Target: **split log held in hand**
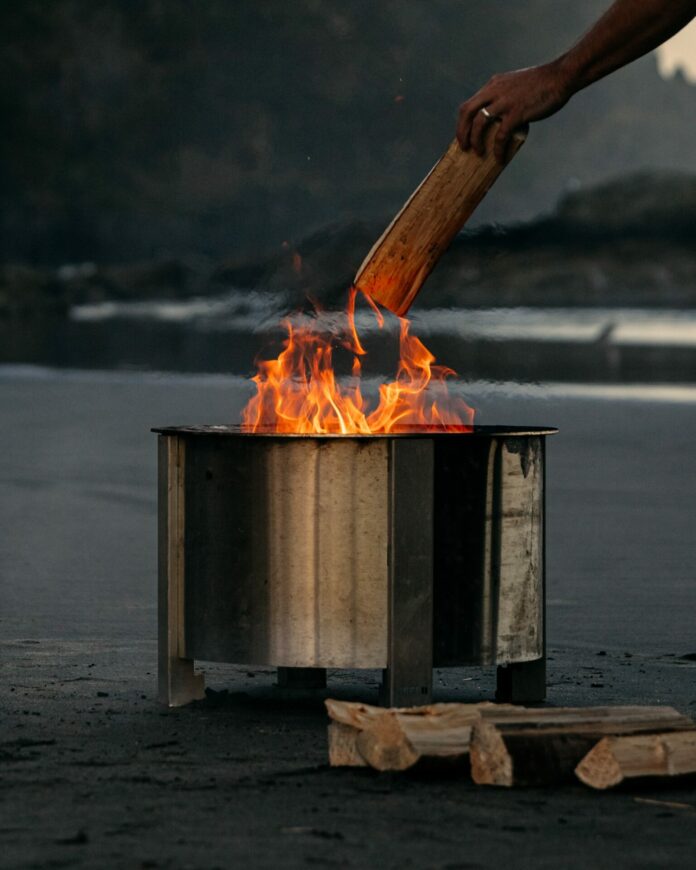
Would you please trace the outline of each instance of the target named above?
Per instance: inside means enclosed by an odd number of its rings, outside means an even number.
[[[486,134],[484,155],[480,156],[472,150],[463,152],[457,140],[453,141],[443,156],[428,174],[372,248],[356,274],[354,281],[356,287],[399,316],[405,316],[422,285],[442,255],[491,187],[504,167],[493,155],[493,142],[500,123],[489,124]],[[507,155],[508,162],[520,148],[527,134],[520,131],[513,136]]]

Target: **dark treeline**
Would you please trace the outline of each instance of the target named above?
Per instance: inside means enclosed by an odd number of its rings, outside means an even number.
[[[0,145],[0,260],[49,265],[90,260],[99,264],[167,257],[244,258],[278,249],[284,240],[295,243],[316,228],[335,221],[380,219],[397,208],[451,139],[456,105],[497,69],[539,62],[564,49],[606,4],[606,0],[549,0],[468,2],[404,0],[292,0],[206,0],[205,4],[176,0],[53,0],[3,4],[0,13],[0,104],[4,124]],[[692,137],[696,90],[680,79],[664,82],[657,75],[653,58],[647,58],[579,96],[554,120],[535,129],[521,157],[510,167],[480,211],[479,219],[510,223],[549,209],[568,186],[585,186],[641,167],[696,170]]]

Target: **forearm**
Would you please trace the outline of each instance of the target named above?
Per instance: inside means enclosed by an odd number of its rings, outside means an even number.
[[[610,8],[578,42],[555,62],[567,84],[569,90],[572,94],[654,49],[686,25],[696,14],[696,0],[616,0]]]
[[[460,106],[457,128],[457,137],[463,149],[471,147],[480,154],[484,153],[486,128],[495,119],[500,120],[494,146],[497,160],[505,162],[509,142],[514,131],[531,122],[542,120],[557,112],[576,92],[652,50],[685,26],[696,14],[696,0],[615,0],[608,10],[572,48],[555,60],[538,66],[496,75],[477,92]]]

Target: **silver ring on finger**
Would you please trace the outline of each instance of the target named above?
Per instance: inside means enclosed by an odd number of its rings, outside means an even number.
[[[480,111],[484,116],[487,120],[492,120],[496,119],[496,115],[495,117],[492,113],[490,113],[486,107],[481,107]]]

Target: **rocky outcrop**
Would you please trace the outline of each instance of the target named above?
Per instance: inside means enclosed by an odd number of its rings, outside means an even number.
[[[566,195],[552,215],[509,228],[491,227],[461,234],[442,258],[418,298],[418,306],[554,306],[575,305],[696,306],[696,175],[660,172],[635,174],[594,188]],[[363,258],[388,221],[332,226],[313,234],[293,249],[240,269],[224,267],[217,271],[217,279],[238,286],[253,275],[259,287],[293,290],[298,300],[306,293],[330,305],[343,295]]]

